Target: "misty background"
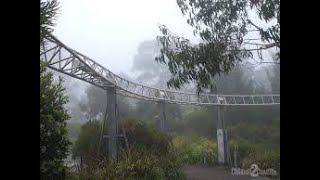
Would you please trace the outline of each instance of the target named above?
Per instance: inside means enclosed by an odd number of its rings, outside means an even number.
[[[167,65],[157,63],[154,59],[159,52],[159,46],[155,39],[160,33],[157,25],[164,24],[173,32],[189,39],[194,43],[201,41],[195,38],[192,33],[192,28],[190,28],[177,5],[175,0],[144,0],[128,1],[92,0],[66,0],[61,2],[61,9],[56,22],[56,27],[54,33],[58,38],[68,46],[86,55],[99,63],[108,69],[122,77],[149,86],[166,89],[167,87],[166,83],[170,76]],[[223,94],[239,94],[280,93],[280,70],[279,65],[267,64],[259,64],[256,59],[252,59],[240,64],[231,72],[227,75],[223,74],[215,79],[217,92]],[[89,84],[62,74],[55,72],[54,73],[64,77],[64,85],[69,101],[67,108],[71,116],[70,122],[84,123],[91,118],[102,118],[106,105],[106,93],[100,89],[96,88]],[[156,104],[149,102],[120,97],[117,97],[120,113],[124,116],[129,114],[134,117],[143,116],[153,119],[157,111]],[[168,116],[177,119],[183,119],[183,115],[198,107],[171,105],[167,105]],[[195,88],[193,84],[188,84],[179,91],[195,93]],[[274,52],[271,50],[263,53],[265,61],[273,61],[273,56]],[[253,33],[249,36],[256,36]]]

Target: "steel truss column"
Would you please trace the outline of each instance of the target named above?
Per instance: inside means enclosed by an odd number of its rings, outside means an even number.
[[[223,111],[224,111],[223,106],[217,106],[217,113],[218,117],[217,122],[217,136],[218,154],[218,160],[219,164],[224,164],[228,163],[228,156],[227,139],[227,132],[225,128],[224,115]]]
[[[163,132],[166,132],[167,130],[166,116],[165,109],[166,111],[165,106],[165,101],[159,101],[158,104],[159,114],[158,118],[159,116],[159,122],[158,122],[160,130]]]
[[[115,86],[109,86],[107,89],[107,111],[108,115],[107,117],[108,131],[108,151],[109,159],[113,159],[116,158],[117,152],[117,127],[116,108],[116,90]]]

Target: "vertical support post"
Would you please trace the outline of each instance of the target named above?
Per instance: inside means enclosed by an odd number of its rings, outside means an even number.
[[[221,164],[225,164],[227,162],[227,158],[226,137],[224,125],[223,118],[221,114],[223,110],[223,108],[222,106],[218,106],[217,108],[218,112],[217,131],[217,136],[218,154],[218,163]]]
[[[230,153],[230,149],[228,143],[228,133],[227,129],[224,129],[224,143],[225,155],[226,161],[225,159],[225,164],[229,165],[232,164],[231,159]]]
[[[116,88],[113,86],[111,86],[107,88],[107,107],[108,119],[107,117],[108,124],[108,145],[109,147],[108,151],[109,159],[115,159],[117,154],[117,127],[116,108]]]
[[[234,158],[233,156],[234,162],[234,167],[237,168],[238,168],[238,161],[237,157],[238,159],[237,149],[235,149],[233,154]]]
[[[158,102],[159,112],[159,123],[160,129],[162,132],[166,132],[166,120],[165,105],[165,101],[160,101]]]
[[[84,169],[83,168],[83,156],[81,154],[80,159],[80,170]]]

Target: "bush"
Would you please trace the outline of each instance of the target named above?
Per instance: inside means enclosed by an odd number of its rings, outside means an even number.
[[[72,143],[73,144],[74,144],[78,137],[80,133],[81,127],[82,125],[79,123],[67,123],[68,135],[69,138]]]
[[[172,138],[168,135],[161,132],[151,123],[134,119],[125,118],[120,120],[120,124],[125,128],[127,140],[128,140],[129,148],[126,147],[123,139],[119,139],[120,151],[117,160],[109,161],[100,159],[101,164],[97,162],[88,164],[79,173],[71,175],[71,179],[110,179],[171,179],[175,180],[184,179],[185,177],[182,170],[182,164],[176,151],[172,147]],[[98,140],[101,124],[97,121],[90,121],[82,126],[78,141],[74,149],[78,151],[75,155],[79,156],[79,152],[93,154],[96,152]],[[120,134],[122,131],[120,127]]]
[[[164,171],[161,167],[160,158],[151,153],[144,151],[143,152],[141,148],[137,149],[132,148],[123,153],[122,154],[118,161],[110,162],[105,164],[106,168],[102,172],[102,177],[107,177],[113,179],[164,179],[165,175]]]
[[[98,154],[98,150],[99,144],[102,125],[103,124],[99,121],[95,120],[89,120],[88,122],[81,126],[81,129],[78,138],[75,143],[72,149],[72,152],[73,158],[82,158],[84,164],[89,164],[94,159],[99,159]]]
[[[269,144],[263,143],[251,143],[250,141],[238,138],[239,139],[234,139],[230,140],[230,144],[231,152],[233,152],[236,148],[237,150],[240,158],[239,163],[240,167],[244,169],[248,169],[253,164],[257,164],[259,168],[264,169],[266,169],[271,168],[276,170],[279,176],[280,174],[280,150],[279,146],[277,147],[276,148]]]
[[[140,148],[130,148],[129,150],[123,151],[117,160],[110,161],[106,160],[99,166],[94,166],[88,167],[84,169],[80,172],[72,175],[69,179],[86,179],[103,180],[107,179],[112,180],[122,179],[137,180],[144,179],[146,180],[151,179],[160,180],[164,179],[181,180],[185,178],[180,161],[179,162],[174,153],[175,152],[171,152],[162,156],[158,156]]]
[[[128,118],[124,118],[120,120],[120,122],[121,126],[125,128],[126,133],[126,137],[128,141],[129,146],[133,146],[136,148],[140,148],[144,150],[148,150],[158,154],[166,154],[170,149],[171,144],[172,140],[170,136],[158,130],[156,126],[148,121],[144,121],[133,119]],[[123,139],[119,142],[121,142],[121,147],[125,148],[124,140]],[[123,133],[121,128],[120,132]]]
[[[173,144],[177,152],[179,157],[181,157],[183,163],[194,164],[204,163],[203,162],[204,155],[206,156],[206,160],[208,164],[215,164],[217,159],[217,144],[211,139],[194,135],[192,136],[187,136],[173,135]]]

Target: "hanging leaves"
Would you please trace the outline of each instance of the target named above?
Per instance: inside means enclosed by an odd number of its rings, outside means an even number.
[[[192,82],[196,82],[198,87],[198,93],[203,89],[209,88],[212,83],[212,78],[217,74],[230,71],[237,62],[241,62],[244,59],[252,57],[252,51],[243,48],[244,38],[248,33],[248,29],[254,28],[259,31],[262,40],[270,43],[274,43],[280,49],[280,0],[268,0],[264,1],[258,0],[231,0],[227,1],[223,0],[177,0],[177,3],[183,14],[188,16],[187,23],[194,28],[193,35],[200,38],[204,41],[197,45],[191,44],[189,40],[172,34],[165,26],[159,26],[162,35],[156,38],[162,45],[161,55],[155,59],[157,61],[168,64],[172,77],[167,83],[169,87],[179,88],[185,83]],[[275,18],[279,23],[264,30],[252,23],[248,16],[248,7],[252,10],[256,11],[259,16],[259,18],[268,22]],[[199,68],[201,63],[205,68]]]

